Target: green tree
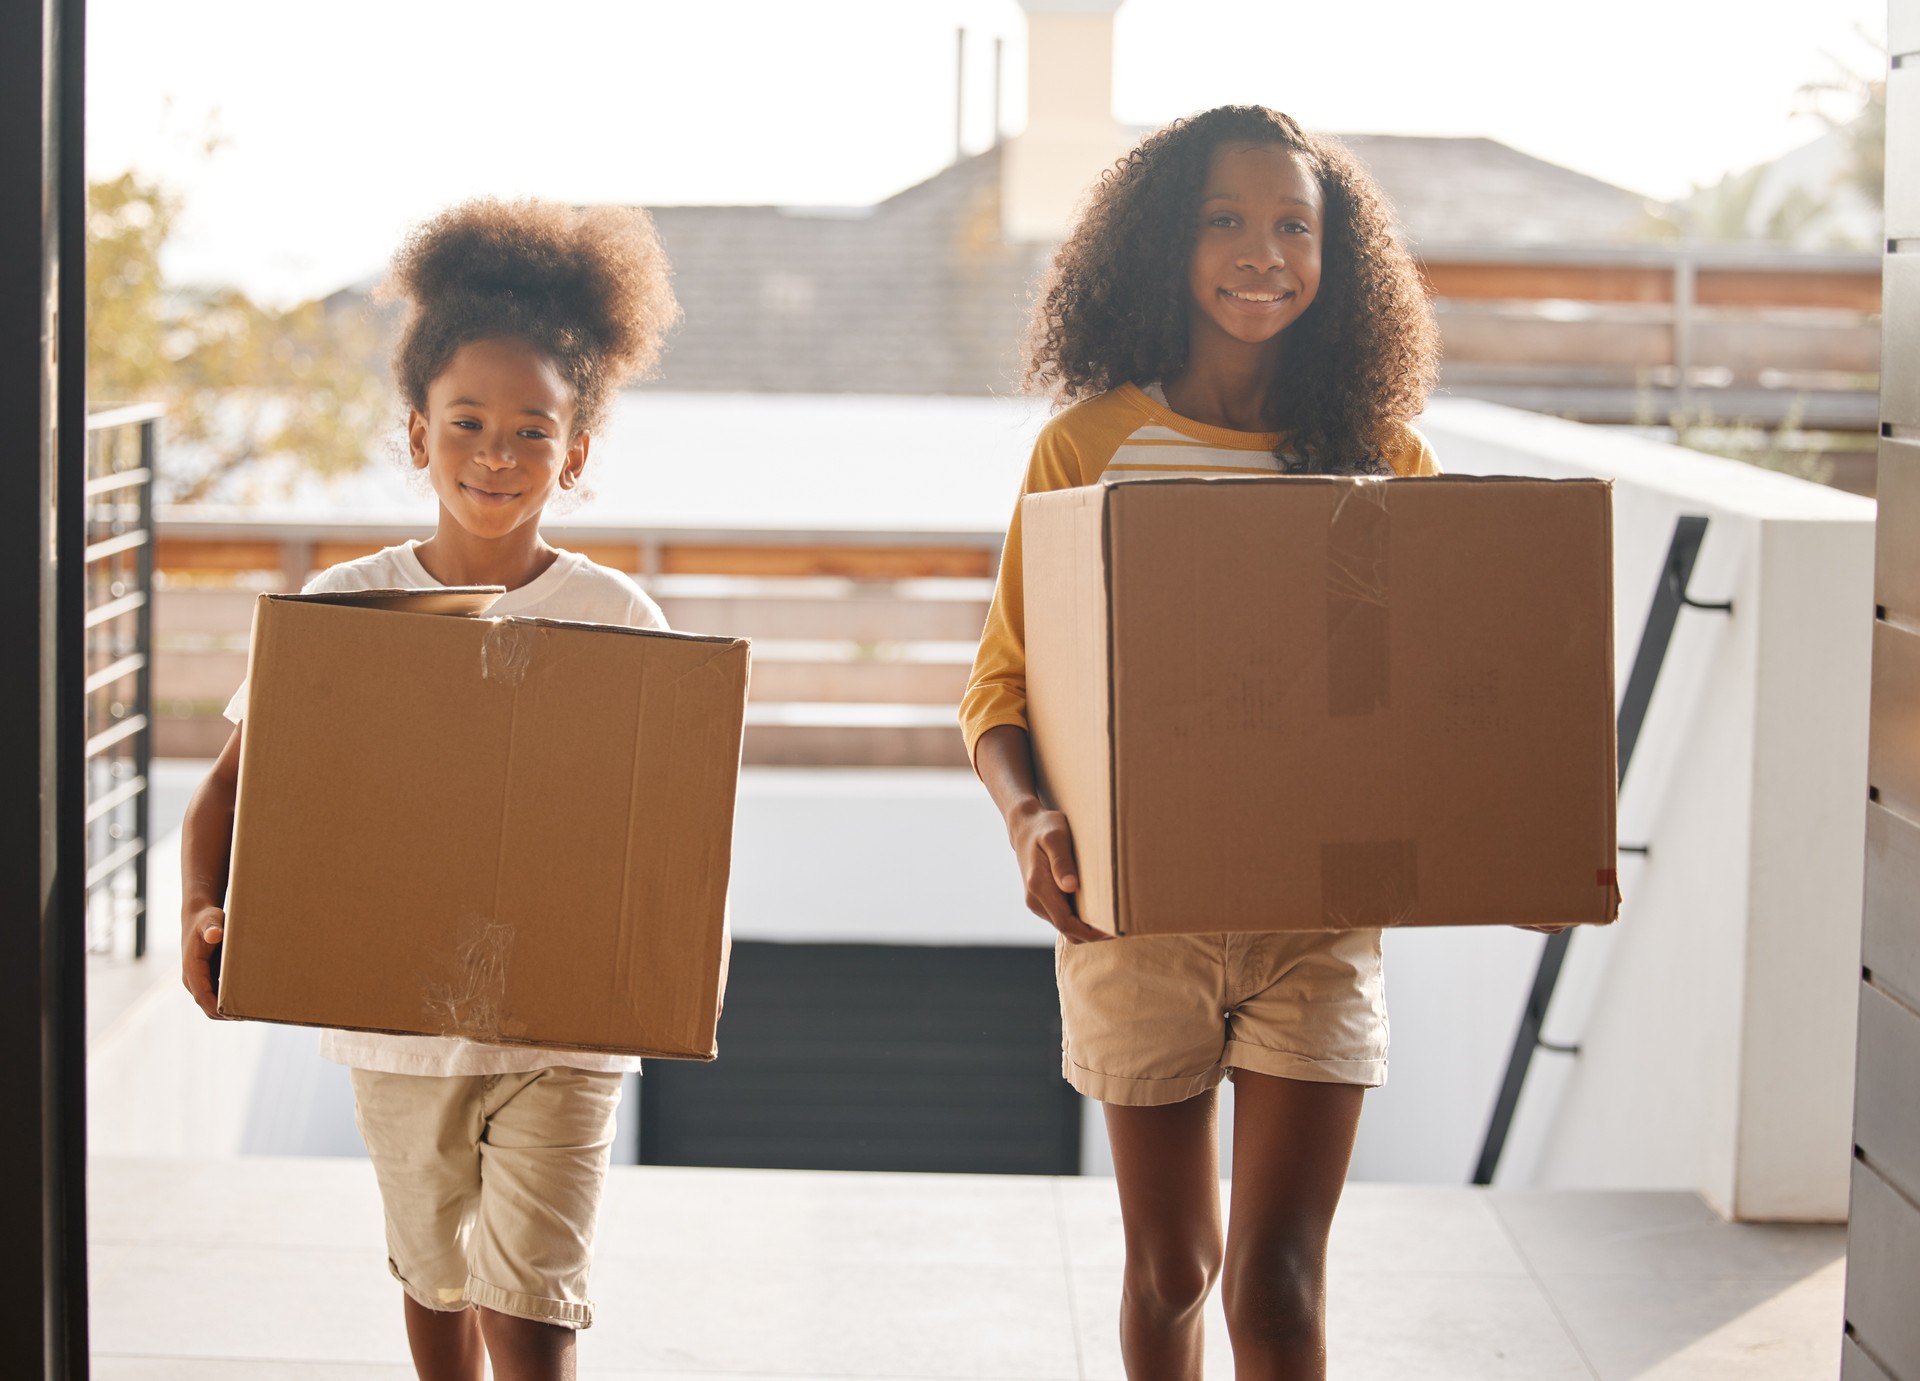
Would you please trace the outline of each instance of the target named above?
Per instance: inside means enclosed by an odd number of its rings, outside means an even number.
[[[89,333],[88,388],[93,403],[158,402],[165,408],[166,462],[159,480],[163,498],[174,503],[204,500],[248,480],[279,485],[298,470],[339,475],[362,467],[396,414],[392,391],[378,369],[381,327],[358,307],[330,311],[322,301],[278,311],[261,306],[235,288],[180,288],[165,282],[159,260],[181,212],[179,200],[158,183],[130,172],[90,186],[88,273]],[[266,474],[261,461],[287,462]]]

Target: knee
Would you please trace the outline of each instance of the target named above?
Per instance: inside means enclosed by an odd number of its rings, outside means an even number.
[[[1277,1341],[1299,1340],[1319,1336],[1324,1326],[1325,1267],[1323,1254],[1301,1250],[1292,1244],[1278,1244],[1257,1251],[1238,1253],[1227,1263],[1222,1302],[1231,1335],[1237,1340],[1261,1338]]]
[[[1124,1279],[1124,1290],[1128,1307],[1150,1318],[1171,1323],[1190,1317],[1202,1307],[1221,1269],[1218,1253],[1201,1250],[1177,1253],[1129,1254]]]

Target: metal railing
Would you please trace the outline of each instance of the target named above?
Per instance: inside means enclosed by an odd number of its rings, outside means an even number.
[[[1687,591],[1709,521],[1704,516],[1686,515],[1678,519],[1617,715],[1617,786],[1624,782],[1682,608],[1733,614],[1732,602],[1697,602]],[[1575,931],[1569,927],[1547,937],[1523,1011],[1471,1183],[1491,1186],[1501,1158],[1535,1050],[1577,1056],[1580,1047],[1545,1040],[1540,1034]],[[1649,855],[1647,845],[1620,845],[1621,854]]]
[[[133,405],[96,413],[88,418],[83,561],[86,598],[83,622],[85,727],[86,931],[89,952],[112,952],[130,928],[133,956],[142,957],[146,950],[147,846],[150,829],[150,766],[152,753],[153,485],[160,407]]]

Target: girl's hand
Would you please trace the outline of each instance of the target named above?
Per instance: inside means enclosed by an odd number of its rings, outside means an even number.
[[[1516,925],[1515,928],[1530,932],[1553,935],[1572,928],[1571,924],[1553,924],[1551,925]]]
[[[181,949],[183,983],[201,1009],[210,1019],[225,1020],[218,1011],[212,968],[215,952],[224,932],[224,911],[217,907],[208,906],[184,911]]]
[[[1074,912],[1070,894],[1079,890],[1071,833],[1065,816],[1059,811],[1047,809],[1036,801],[1029,809],[1017,812],[1008,829],[1025,885],[1028,908],[1051,924],[1071,943],[1098,941],[1113,938],[1082,921]]]

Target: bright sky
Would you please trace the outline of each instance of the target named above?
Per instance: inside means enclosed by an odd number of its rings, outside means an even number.
[[[538,194],[581,201],[866,204],[938,171],[953,151],[956,28],[969,29],[969,148],[989,141],[993,37],[1006,38],[1008,130],[1024,124],[1024,21],[1015,0],[345,0],[295,7],[244,0],[90,0],[89,163],[95,177],[136,167],[169,180],[189,207],[171,271],[190,280],[234,282],[272,301],[324,292],[377,270],[408,223],[475,193]],[[1667,198],[1808,141],[1821,127],[1793,113],[1801,84],[1882,61],[1855,30],[1884,37],[1885,0],[1618,0],[1600,6],[1505,0],[1125,0],[1115,32],[1115,114],[1144,126],[1227,101],[1268,103],[1323,131],[1486,135],[1615,183]]]

